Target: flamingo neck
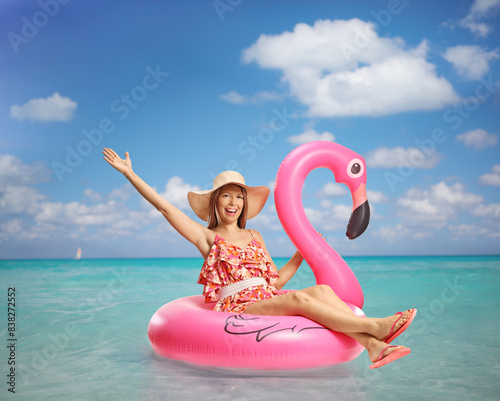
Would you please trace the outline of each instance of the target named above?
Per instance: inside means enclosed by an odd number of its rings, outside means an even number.
[[[313,143],[307,144],[297,148],[287,156],[279,168],[275,188],[275,199],[278,216],[284,228],[294,245],[300,252],[314,273],[317,284],[327,284],[334,290],[341,299],[352,303],[361,308],[363,304],[363,293],[355,275],[343,259],[318,233],[309,221],[302,203],[302,190],[307,175],[316,168],[326,167],[334,173],[344,167],[342,163],[344,148],[337,144],[326,142],[320,146]]]

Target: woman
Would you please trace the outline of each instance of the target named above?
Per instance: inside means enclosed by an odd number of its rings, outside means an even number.
[[[288,262],[278,271],[267,250],[261,235],[257,231],[246,229],[246,220],[255,217],[262,209],[271,191],[265,186],[253,187],[245,185],[244,179],[239,173],[232,171],[223,172],[214,179],[213,190],[188,192],[188,200],[195,213],[203,220],[208,221],[207,227],[197,223],[163,198],[133,172],[129,153],[125,152],[125,159],[121,159],[112,149],[104,148],[103,153],[106,161],[125,176],[144,198],[160,211],[168,221],[180,234],[197,247],[205,261],[202,268],[198,282],[204,285],[205,302],[215,302],[214,310],[259,315],[304,316],[334,331],[341,332],[358,341],[368,352],[372,364],[369,368],[377,368],[411,353],[409,347],[388,345],[410,325],[416,313],[415,309],[384,318],[363,318],[356,316],[328,285],[319,285],[296,291],[286,291],[280,290],[295,273],[303,260],[298,250]]]

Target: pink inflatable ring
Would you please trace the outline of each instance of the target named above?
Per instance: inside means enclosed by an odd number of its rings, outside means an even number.
[[[357,357],[363,350],[362,346],[351,338],[341,333],[334,332],[308,319],[298,316],[261,316],[213,312],[211,304],[206,304],[202,295],[182,298],[168,303],[160,308],[151,318],[148,328],[148,337],[155,352],[164,357],[205,365],[228,367],[274,370],[311,368],[347,362]],[[303,255],[315,275],[317,284],[329,284],[357,316],[362,316],[363,294],[357,279],[347,264],[321,237],[307,220],[302,204],[302,187],[307,174],[315,168],[326,167],[333,172],[337,181],[345,184],[350,188],[353,198],[353,210],[347,232],[349,238],[356,238],[366,229],[369,218],[369,208],[366,197],[366,172],[364,159],[345,147],[334,143],[317,141],[305,144],[292,151],[282,163],[278,171],[275,188],[275,199],[278,216],[289,237]]]

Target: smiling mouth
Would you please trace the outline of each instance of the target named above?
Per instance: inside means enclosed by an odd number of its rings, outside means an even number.
[[[232,216],[236,215],[237,211],[237,209],[225,209],[225,211],[228,215]]]

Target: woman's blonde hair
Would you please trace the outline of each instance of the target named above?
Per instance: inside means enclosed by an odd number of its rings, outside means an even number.
[[[209,202],[209,208],[208,223],[207,228],[212,229],[216,228],[220,223],[220,217],[217,210],[217,204],[220,194],[225,186],[224,186],[212,191]],[[235,184],[229,184],[238,186],[241,190],[243,195],[244,205],[239,218],[237,224],[239,228],[245,228],[247,219],[247,192],[245,188]]]

